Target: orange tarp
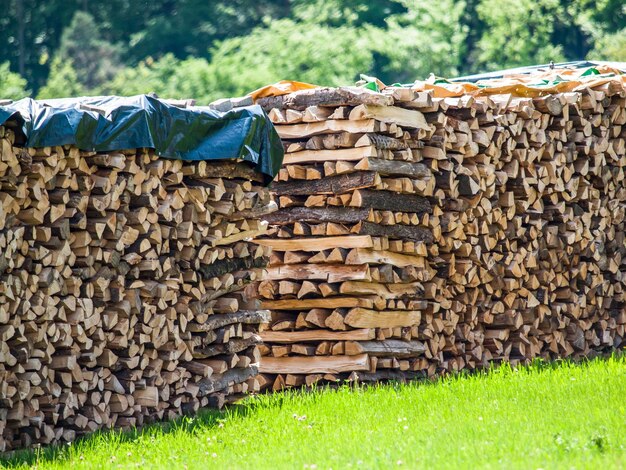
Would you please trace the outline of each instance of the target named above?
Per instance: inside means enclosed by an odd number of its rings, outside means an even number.
[[[590,75],[582,76],[588,68],[571,69],[567,68],[557,68],[524,74],[520,73],[493,79],[481,80],[475,83],[463,82],[435,83],[439,80],[434,75],[424,81],[416,81],[410,88],[417,91],[432,91],[435,98],[458,97],[465,95],[481,96],[499,94],[509,94],[519,97],[536,97],[556,93],[575,91],[581,87],[596,87],[616,80],[622,87],[626,88],[626,75],[609,66],[600,64],[593,67],[602,75]],[[283,95],[302,90],[320,88],[320,86],[296,81],[283,80],[274,84],[266,86],[249,93],[255,101],[263,97]],[[549,85],[538,85],[540,81],[556,82]],[[615,74],[609,77],[605,74]],[[381,81],[378,86],[384,86]]]
[[[316,88],[319,88],[319,86],[297,81],[282,80],[274,84],[268,85],[258,89],[248,94],[253,98],[254,102],[255,101],[261,98],[271,96],[278,96],[288,94],[297,91]]]
[[[527,74],[519,74],[493,79],[479,81],[475,83],[456,83],[436,84],[434,77],[425,81],[416,81],[411,88],[417,91],[433,90],[433,97],[443,98],[448,97],[457,97],[465,95],[482,95],[509,94],[520,97],[535,97],[549,94],[573,91],[580,87],[596,87],[612,81],[617,81],[626,87],[626,75],[621,75],[621,72],[606,66],[593,67],[602,74],[614,73],[614,76],[601,76],[595,75],[581,76],[585,69],[557,69]],[[553,81],[558,78],[564,80],[549,86],[533,85],[542,80]]]

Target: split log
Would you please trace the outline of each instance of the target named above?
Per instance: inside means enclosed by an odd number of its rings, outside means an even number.
[[[299,374],[328,373],[333,374],[343,372],[349,372],[369,369],[367,353],[362,355],[345,356],[311,357],[264,358],[259,368],[260,373],[284,373]]]

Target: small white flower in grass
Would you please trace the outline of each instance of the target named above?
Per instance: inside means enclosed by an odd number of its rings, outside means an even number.
[[[127,457],[131,457],[132,456],[132,452],[128,451],[130,452],[127,452]]]
[[[403,462],[400,460],[399,460],[395,463],[398,465],[403,465]]]
[[[478,418],[479,421],[482,421],[483,419],[482,415],[481,417],[480,415]]]
[[[211,455],[214,459],[215,457],[216,459],[217,455],[216,453],[212,453]]]
[[[404,430],[408,430],[409,428],[408,424],[407,426],[406,424],[403,428]]]

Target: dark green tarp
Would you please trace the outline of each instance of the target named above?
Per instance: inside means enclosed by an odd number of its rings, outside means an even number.
[[[220,112],[204,107],[179,108],[149,95],[139,95],[130,97],[118,97],[114,96],[64,99],[37,101],[27,98],[0,107],[0,126],[9,120],[17,120],[26,140],[23,146],[40,147],[72,144],[84,150],[107,151],[135,148],[153,148],[160,155],[167,158],[189,160],[240,159],[251,163],[264,176],[268,184],[280,170],[284,153],[280,139],[270,120],[261,108],[257,105]]]

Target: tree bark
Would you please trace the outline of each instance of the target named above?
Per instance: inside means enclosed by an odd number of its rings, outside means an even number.
[[[373,172],[360,172],[329,177],[317,180],[301,180],[295,181],[274,183],[271,189],[278,195],[299,195],[322,194],[343,194],[357,189],[371,187],[376,185],[377,175]]]
[[[363,208],[338,208],[334,207],[320,208],[292,207],[283,209],[263,217],[264,220],[271,224],[287,224],[295,222],[322,222],[345,223],[357,223],[367,218],[369,214],[369,209]]]

